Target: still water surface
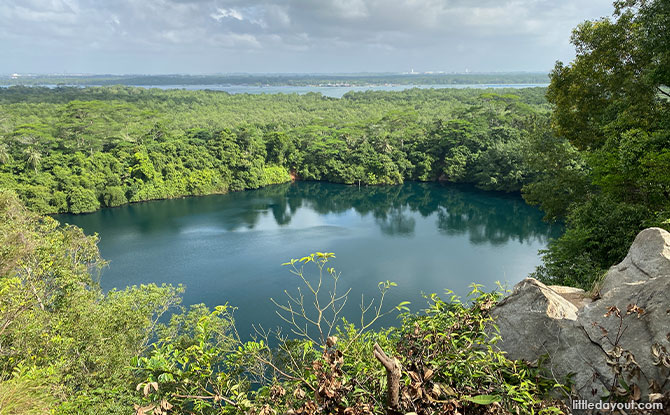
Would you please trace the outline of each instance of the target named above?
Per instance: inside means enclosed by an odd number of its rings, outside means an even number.
[[[545,247],[549,239],[558,236],[563,229],[543,222],[541,212],[518,197],[434,183],[407,183],[399,186],[362,187],[310,182],[298,182],[231,194],[133,204],[85,215],[59,215],[56,219],[82,227],[87,234],[99,233],[101,254],[111,262],[101,275],[101,285],[106,290],[144,283],[185,284],[184,304],[205,303],[210,306],[228,302],[237,307],[236,315],[240,334],[249,333],[253,322],[270,328],[279,324],[270,297],[281,300],[286,289],[293,293],[299,282],[281,263],[316,251],[333,252],[338,256],[330,264],[341,272],[340,287],[344,290],[352,288],[347,316],[355,319],[361,294],[376,296],[378,281],[392,280],[399,285],[387,297],[388,305],[411,300],[413,310],[422,309],[426,304],[420,293],[443,293],[446,288],[465,295],[471,282],[478,282],[493,290],[496,280],[511,285],[525,277],[539,263],[538,250]]]

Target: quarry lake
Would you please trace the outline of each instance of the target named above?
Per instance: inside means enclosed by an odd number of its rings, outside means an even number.
[[[101,274],[101,284],[104,290],[148,283],[185,284],[184,305],[204,303],[211,307],[228,302],[239,309],[235,312],[239,333],[250,333],[252,322],[271,328],[281,323],[269,298],[284,302],[285,290],[294,294],[301,281],[281,263],[318,251],[335,253],[336,257],[328,263],[341,274],[337,291],[352,290],[344,315],[352,320],[360,317],[360,298],[379,297],[377,282],[389,280],[399,284],[386,295],[385,307],[410,300],[413,312],[426,306],[422,293],[443,293],[448,288],[460,295],[467,294],[469,284],[476,281],[492,291],[497,280],[510,287],[533,271],[540,261],[538,251],[546,246],[549,240],[560,235],[563,227],[542,222],[542,212],[526,204],[519,196],[480,191],[472,188],[434,183],[407,183],[397,186],[363,187],[311,182],[299,182],[235,193],[133,204],[84,215],[57,215],[59,221],[82,227],[87,234],[99,233],[101,254],[110,263]],[[308,275],[315,273],[315,268],[305,268]]]

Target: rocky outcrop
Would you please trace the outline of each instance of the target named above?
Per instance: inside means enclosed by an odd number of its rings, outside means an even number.
[[[550,374],[561,382],[570,375],[573,385],[573,393],[583,399],[595,401],[604,396],[623,379],[629,387],[625,392],[621,387],[618,391],[645,401],[670,390],[670,263],[670,234],[661,228],[650,228],[641,232],[636,238],[624,260],[609,270],[594,301],[583,290],[567,287],[547,286],[534,279],[525,279],[515,286],[514,291],[492,310],[502,340],[496,345],[511,358],[532,361],[543,360]]]
[[[497,346],[506,352],[509,358],[527,360],[532,362],[545,359],[544,364],[560,384],[567,375],[572,375],[575,386],[579,389],[596,389],[600,391],[606,390],[612,378],[606,362],[606,356],[599,344],[592,342],[578,318],[579,309],[555,290],[534,279],[528,278],[516,285],[512,293],[495,307],[492,312],[502,339]]]

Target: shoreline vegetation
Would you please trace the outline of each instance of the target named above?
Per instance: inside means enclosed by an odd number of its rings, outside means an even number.
[[[234,96],[208,91],[151,91],[128,87],[97,88],[27,91],[0,90],[0,106],[12,116],[4,143],[8,159],[2,166],[2,181],[18,191],[31,208],[43,213],[81,213],[127,202],[241,190],[289,180],[289,174],[307,180],[324,180],[338,183],[372,185],[400,183],[404,180],[470,182],[491,190],[520,191],[526,171],[500,153],[518,151],[536,122],[533,117],[548,119],[548,112],[540,89],[517,91],[519,95],[474,91],[424,91],[351,93],[339,101],[319,96]],[[487,150],[486,161],[505,163],[508,171],[491,172],[495,177],[486,176],[483,165],[473,165],[481,152]],[[34,114],[38,107],[44,115],[39,123],[29,123],[21,114]],[[445,157],[457,159],[460,166],[450,166],[449,175],[444,171]]]
[[[211,91],[146,90],[132,87],[98,87],[18,90],[13,88],[0,91],[0,108],[10,116],[4,119],[0,173],[0,184],[16,191],[30,208],[41,213],[84,213],[132,202],[244,190],[289,181],[291,175],[303,180],[322,180],[337,183],[369,185],[398,184],[406,180],[470,183],[487,190],[517,191],[537,173],[522,153],[529,150],[532,131],[547,126],[549,111],[541,89],[491,91],[485,90],[414,90],[410,91],[349,93],[339,100],[312,94],[301,96],[234,96]]]
[[[581,23],[570,38],[578,53],[573,63],[556,63],[549,87],[518,90],[420,90],[349,93],[339,100],[317,94],[258,96],[196,91],[159,91],[120,86],[85,88],[0,88],[0,365],[0,412],[35,414],[204,414],[292,415],[450,414],[570,413],[570,409],[556,398],[571,399],[570,379],[554,379],[541,362],[514,361],[495,349],[496,336],[490,311],[504,292],[487,293],[473,283],[470,302],[453,297],[446,301],[432,294],[426,311],[409,314],[404,303],[382,303],[393,282],[380,281],[378,301],[361,303],[362,317],[358,325],[337,319],[349,293],[339,293],[331,253],[315,253],[284,264],[300,280],[302,291],[276,303],[293,330],[280,333],[258,330],[255,341],[239,342],[232,305],[179,307],[183,287],[144,285],[103,293],[92,277],[104,263],[97,248],[97,238],[41,214],[59,212],[79,213],[139,200],[254,188],[285,179],[291,170],[306,180],[385,185],[409,180],[471,183],[484,190],[521,191],[525,200],[542,208],[549,220],[565,220],[566,232],[550,244],[534,276],[547,283],[592,289],[608,267],[621,261],[639,230],[653,226],[670,229],[670,43],[670,1],[615,1],[613,17]],[[652,400],[625,382],[614,383],[604,401]],[[389,312],[400,315],[399,327],[367,331],[370,322]],[[666,347],[654,346],[652,353],[667,363]],[[269,337],[278,337],[278,348],[269,347]],[[670,397],[666,382],[658,396]],[[168,323],[160,317],[173,310]]]

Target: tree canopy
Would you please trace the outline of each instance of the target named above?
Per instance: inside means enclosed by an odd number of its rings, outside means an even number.
[[[568,65],[558,62],[552,74],[547,96],[554,107],[552,115],[553,128],[557,136],[565,138],[579,150],[579,159],[584,160],[580,172],[576,176],[574,166],[566,166],[553,172],[547,181],[565,187],[562,193],[571,195],[571,208],[564,205],[559,209],[567,216],[568,230],[550,249],[539,275],[554,281],[587,286],[597,278],[597,273],[622,259],[630,242],[643,227],[654,225],[668,227],[670,215],[670,73],[670,4],[666,1],[629,0],[615,2],[615,17],[583,22],[574,30],[572,38],[577,54],[575,61]],[[553,197],[545,198],[539,192],[542,185],[536,185],[531,199],[552,211]]]
[[[401,92],[350,93],[341,99],[330,99],[317,94],[295,95],[233,95],[212,91],[166,91],[116,86],[107,88],[37,88],[13,87],[0,90],[0,111],[9,115],[0,125],[0,185],[15,190],[30,208],[41,213],[81,213],[131,202],[250,189],[290,180],[289,173],[302,180],[324,180],[338,183],[372,185],[395,184],[408,180],[472,183],[487,190],[517,191],[534,176],[524,155],[532,133],[549,114],[540,88],[506,91],[466,90],[409,90]]]

